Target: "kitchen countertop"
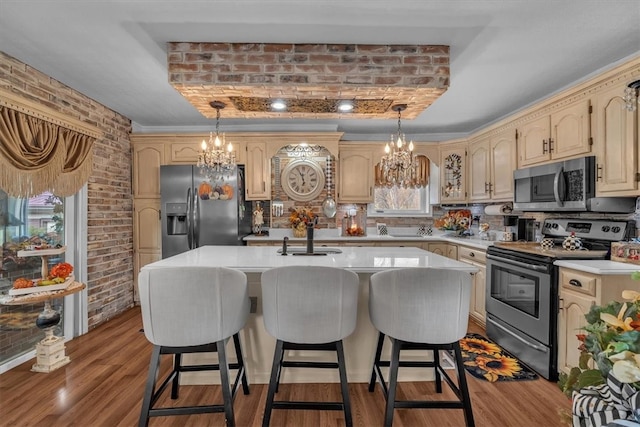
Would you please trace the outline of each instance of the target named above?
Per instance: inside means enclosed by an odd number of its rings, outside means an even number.
[[[373,273],[391,268],[414,267],[448,268],[476,273],[478,269],[471,265],[416,248],[406,247],[339,247],[342,253],[323,256],[283,256],[277,252],[279,248],[275,246],[204,246],[143,266],[143,270],[153,268],[172,267],[207,266],[220,266],[238,269],[247,273],[259,273],[271,268],[282,266],[301,265],[329,266],[343,268],[359,273]]]
[[[359,241],[368,242],[391,242],[395,241],[402,242],[410,241],[421,242],[446,242],[473,247],[473,248],[485,250],[495,242],[487,240],[482,240],[474,236],[466,237],[454,237],[445,235],[441,233],[435,233],[431,236],[408,235],[392,236],[385,236],[374,234],[368,234],[362,237],[344,236],[339,236],[340,230],[334,229],[320,229],[314,231],[314,243],[320,245],[324,242],[342,242],[355,243]],[[289,243],[301,243],[306,242],[306,238],[293,238],[290,230],[286,229],[269,229],[269,236],[260,236],[250,235],[244,238],[244,241],[251,242],[266,242],[281,243],[284,237],[289,237]]]
[[[640,271],[640,265],[606,260],[559,260],[554,262],[554,265],[600,275],[629,275],[635,271]]]

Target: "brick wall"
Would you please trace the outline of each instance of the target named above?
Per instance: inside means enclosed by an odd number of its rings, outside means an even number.
[[[22,95],[28,99],[37,101],[54,110],[98,127],[103,133],[103,138],[95,141],[93,153],[94,168],[88,183],[88,282],[88,312],[90,329],[133,306],[133,209],[131,185],[131,151],[129,135],[131,131],[130,120],[56,80],[0,51],[0,87]]]

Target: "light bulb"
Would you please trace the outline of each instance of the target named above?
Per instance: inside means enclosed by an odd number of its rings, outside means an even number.
[[[220,139],[218,135],[217,134],[215,140],[214,144],[216,148],[220,148],[222,144]]]
[[[414,147],[414,145],[412,141],[409,144],[409,151],[413,151]]]
[[[230,154],[233,150],[233,147],[231,143],[228,143],[227,148],[227,150]]]
[[[201,145],[203,151],[205,151],[207,147],[207,144],[205,140],[203,138]]]
[[[384,149],[386,154],[389,154],[390,152],[390,147],[388,143],[385,145],[385,149]]]

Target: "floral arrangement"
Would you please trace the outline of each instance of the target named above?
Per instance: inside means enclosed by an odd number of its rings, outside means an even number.
[[[289,222],[293,228],[298,228],[305,227],[311,223],[315,223],[317,217],[310,207],[299,207],[295,208],[289,208]]]
[[[578,367],[573,367],[569,374],[560,374],[559,385],[561,389],[567,396],[572,397],[573,392],[589,386],[596,386],[605,383],[610,373],[620,382],[628,384],[636,390],[640,390],[640,293],[632,290],[624,290],[622,296],[627,302],[620,302],[614,301],[604,306],[592,306],[589,312],[585,316],[588,323],[584,328],[585,333],[576,335],[581,343],[580,347],[581,353]],[[633,279],[640,280],[640,273],[633,273]],[[593,361],[594,367],[589,367],[589,361]]]
[[[439,229],[445,231],[462,231],[468,229],[470,225],[471,221],[471,211],[464,209],[466,210],[462,210],[448,211],[442,218],[434,220],[434,225]]]

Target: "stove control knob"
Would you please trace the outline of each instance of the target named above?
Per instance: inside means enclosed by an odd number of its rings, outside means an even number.
[[[602,231],[605,232],[609,232],[611,227],[606,225],[604,226],[602,226]]]
[[[612,231],[615,233],[621,232],[619,231],[621,230],[619,226],[614,226],[613,228],[612,226]]]

